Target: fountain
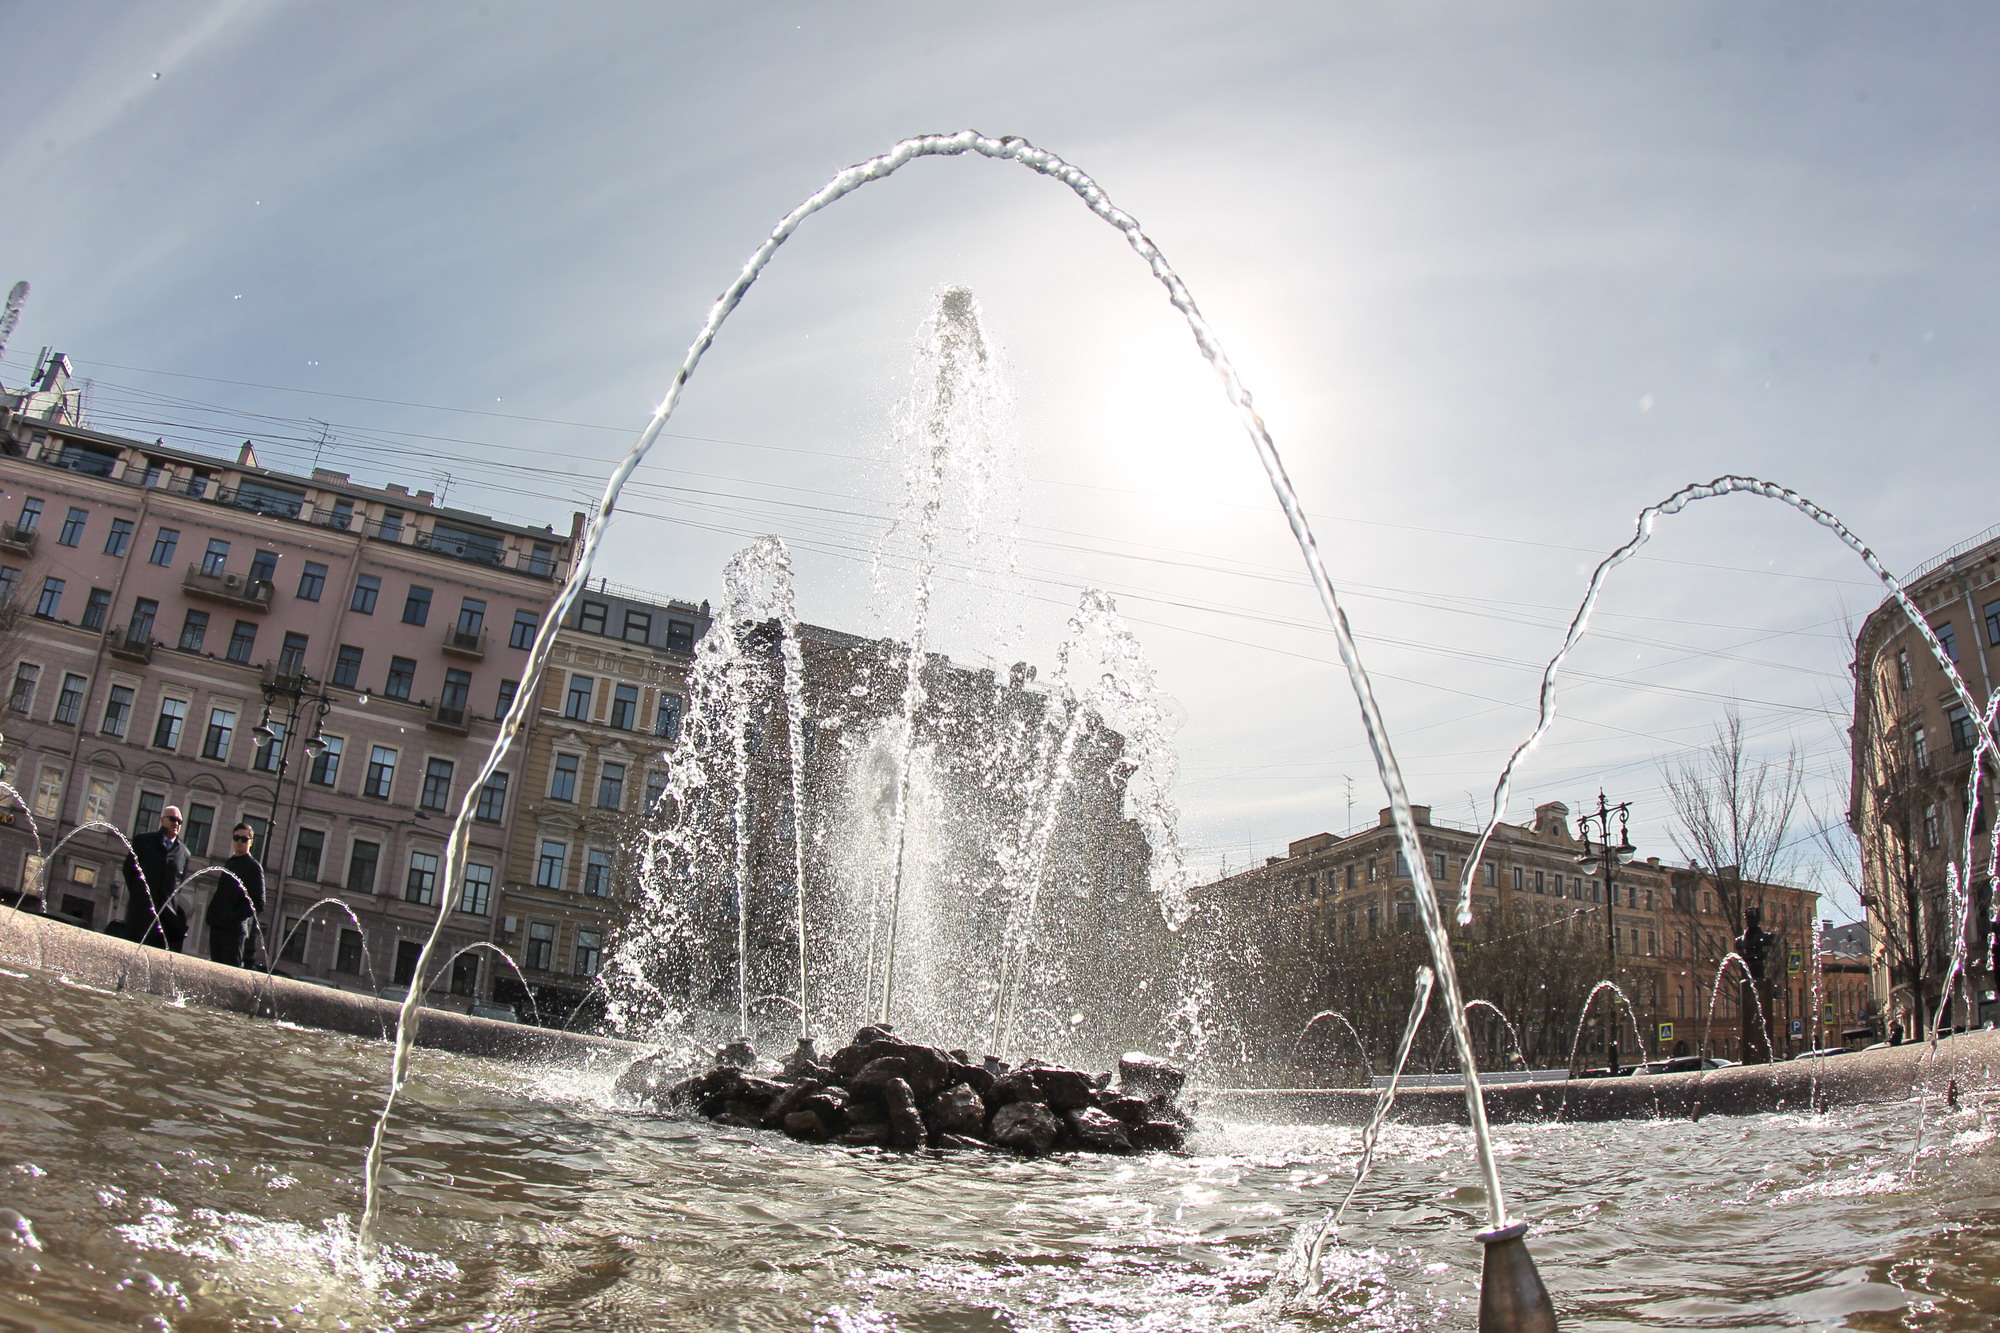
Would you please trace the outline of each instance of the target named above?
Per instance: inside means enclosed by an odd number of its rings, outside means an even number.
[[[1496,1148],[1443,919],[1389,739],[1334,589],[1268,433],[1194,302],[1152,242],[1080,171],[1026,142],[967,133],[918,137],[841,174],[782,221],[714,307],[655,416],[610,480],[572,575],[534,642],[531,670],[470,793],[477,791],[523,723],[554,630],[589,573],[607,518],[723,324],[786,239],[815,211],[921,157],[972,154],[1018,163],[1067,186],[1150,265],[1238,408],[1330,617],[1409,865],[1435,967],[1422,973],[1397,1073],[1435,984],[1465,1078],[1450,1094],[1472,1133],[1395,1126],[1387,1119],[1396,1073],[1361,1135],[1217,1128],[1192,1156],[1047,1175],[888,1164],[689,1133],[674,1121],[609,1118],[596,1100],[620,1055],[607,1043],[568,1044],[600,1067],[592,1080],[435,1061],[448,1080],[409,1078],[418,1037],[510,1050],[474,1021],[419,1015],[420,986],[399,1006],[382,1110],[365,1139],[361,1220],[328,1219],[365,1137],[323,1108],[352,1101],[380,1072],[376,1050],[292,1030],[284,1076],[260,1072],[270,1032],[139,997],[117,1004],[9,971],[0,981],[17,1021],[7,1034],[53,1091],[15,1090],[0,1146],[14,1177],[1,1200],[41,1200],[0,1234],[6,1288],[65,1319],[268,1318],[277,1310],[351,1322],[527,1317],[544,1326],[600,1327],[643,1310],[673,1326],[813,1317],[820,1328],[885,1328],[940,1312],[1031,1325],[1078,1295],[1077,1274],[1105,1273],[1086,1323],[1188,1327],[1295,1319],[1299,1304],[1393,1326],[1428,1327],[1470,1312],[1459,1248],[1469,1226],[1485,1247],[1482,1327],[1553,1327],[1553,1315],[1502,1195]],[[897,1014],[907,992],[913,812],[938,781],[918,755],[929,660],[905,648],[893,725],[855,749],[862,773],[874,773],[895,853],[846,926],[817,937],[801,831],[812,809],[804,634],[784,599],[746,578],[711,662],[709,718],[668,798],[706,817],[672,824],[645,850],[653,872],[728,875],[721,918],[662,902],[683,976],[634,960],[625,1015],[655,1031],[720,1011],[743,1037],[761,1000],[780,999],[802,1034],[842,1010]],[[1947,1109],[1959,1155],[1934,1143],[1904,1158],[1892,1150],[1912,1129],[1901,1104],[1816,1123],[1810,1091],[1792,1132],[1774,1140],[1750,1122],[1701,1121],[1705,1162],[1668,1184],[1567,1174],[1590,1142],[1568,1125],[1515,1128],[1519,1175],[1536,1194],[1566,1308],[1714,1320],[1716,1310],[1686,1307],[1685,1289],[1735,1291],[1732,1308],[1770,1319],[1813,1312],[1777,1289],[1836,1291],[1834,1313],[1900,1305],[1910,1269],[1936,1258],[1925,1219],[1981,1195],[1990,1130],[1977,1096]],[[1068,682],[1045,698],[1034,773],[1012,825],[1000,955],[974,1005],[989,1041],[1008,1043],[1033,1012],[1021,988],[1046,956],[1034,927],[1050,794],[1061,789],[1066,749],[1092,734],[1082,707],[1149,706],[1130,678],[1107,696]],[[741,703],[774,687],[787,738],[793,865],[787,952],[755,948],[748,842],[716,837],[718,821],[745,828],[761,744]],[[1636,537],[1599,566],[1564,644],[1544,673],[1538,725],[1501,773],[1488,830],[1503,818],[1511,776],[1553,722],[1557,676],[1610,570],[1643,544],[1657,519],[1699,499],[1744,492],[1788,503],[1845,539],[1903,603],[1963,697],[1963,682],[1891,575],[1829,514],[1784,488],[1733,476],[1685,490],[1643,512]],[[1897,1096],[1953,1071],[1952,1087],[1979,1091],[1990,1046],[1973,1042],[1857,1064],[1843,1096]],[[1607,1207],[1635,1215],[1633,1246],[1650,1246],[1649,1208],[1667,1235],[1696,1238],[1691,1260],[1668,1248],[1677,1293],[1616,1280],[1591,1223]],[[1395,1253],[1328,1247],[1341,1213],[1384,1173],[1373,1208],[1400,1207]],[[1809,1241],[1739,1252],[1735,1211],[1750,1203],[1810,1212]],[[814,980],[811,953],[846,927],[875,943],[847,1001]],[[1745,1077],[1659,1083],[1649,1105],[1765,1109]],[[1293,1228],[1301,1194],[1340,1174],[1354,1183],[1319,1228]],[[1654,1154],[1698,1131],[1633,1122],[1618,1129],[1621,1154]],[[1478,1179],[1429,1205],[1394,1201],[1437,1198],[1432,1156],[1470,1151]],[[162,981],[148,962],[145,989],[228,992],[229,983],[191,959]],[[78,1143],[57,1140],[37,1102],[96,1109]],[[1198,1033],[1206,1023],[1198,974],[1162,1009]],[[1589,1088],[1584,1113],[1635,1114],[1641,1099]],[[718,918],[732,925],[727,972],[701,972]],[[1519,1086],[1492,1093],[1505,1122],[1542,1095]],[[1269,1303],[1252,1307],[1283,1254],[1304,1255]],[[473,796],[453,827],[444,875],[456,878]],[[44,956],[79,979],[92,971],[87,949]],[[1826,1254],[1866,1255],[1864,1276],[1843,1279]],[[50,942],[53,928],[10,922],[10,938]],[[1458,913],[1467,919],[1475,857],[1467,860]],[[1754,1152],[1759,1172],[1750,1184],[1730,1164]],[[1991,714],[1979,720],[1981,750],[1992,748]],[[726,771],[728,807],[708,793]],[[862,1179],[874,1209],[852,1208]],[[1762,1285],[1750,1296],[1722,1268]]]

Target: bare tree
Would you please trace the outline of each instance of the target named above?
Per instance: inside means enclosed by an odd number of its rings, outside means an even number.
[[[1762,759],[1749,752],[1741,716],[1732,708],[1717,726],[1713,740],[1691,756],[1662,767],[1662,776],[1675,817],[1669,834],[1678,852],[1693,866],[1709,871],[1720,914],[1701,912],[1697,886],[1675,886],[1673,906],[1688,918],[1696,943],[1696,957],[1721,957],[1741,924],[1744,907],[1762,907],[1761,885],[1789,880],[1799,861],[1788,836],[1800,801],[1805,765],[1795,744],[1778,759]]]

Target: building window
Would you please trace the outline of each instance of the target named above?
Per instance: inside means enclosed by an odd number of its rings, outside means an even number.
[[[517,610],[515,615],[509,638],[510,648],[525,649],[531,647],[539,626],[539,616],[534,611]]]
[[[257,627],[255,623],[240,620],[235,622],[226,655],[228,661],[249,664],[254,653]]]
[[[481,599],[463,598],[456,628],[463,635],[476,635],[482,630],[488,603]]]
[[[665,794],[667,777],[663,770],[650,770],[645,774],[644,805],[642,813],[653,814]]]
[[[337,780],[344,739],[338,736],[322,735],[324,749],[312,759],[308,774],[309,781],[320,786],[333,787]]]
[[[109,590],[98,587],[90,590],[81,622],[82,627],[88,630],[99,631],[103,630],[107,622],[113,596]]]
[[[609,852],[591,848],[587,853],[583,890],[585,894],[598,897],[609,897],[611,885],[612,857]]]
[[[158,830],[160,818],[166,802],[165,794],[141,791],[136,803],[133,829],[135,833],[152,832]]]
[[[272,739],[258,745],[253,754],[252,767],[258,771],[276,773],[281,772],[286,741],[285,726],[280,723],[268,721],[264,725],[268,726],[273,734]]]
[[[63,772],[54,765],[45,764],[40,767],[33,805],[33,813],[38,820],[54,820],[60,811],[63,792]]]
[[[473,863],[466,866],[457,911],[485,917],[490,911],[494,870],[491,866]]]
[[[142,645],[150,642],[159,605],[155,599],[141,597],[135,599],[128,627],[128,639],[133,643]]]
[[[125,556],[129,550],[134,530],[133,521],[124,519],[113,519],[103,552],[107,555],[117,557]]]
[[[447,669],[439,701],[443,707],[458,710],[464,710],[468,704],[472,678],[470,672],[454,669]]]
[[[57,537],[58,544],[70,547],[79,546],[87,521],[88,513],[85,509],[70,507]]]
[[[554,757],[549,790],[550,800],[574,801],[579,767],[579,756],[559,754]]]
[[[691,654],[694,648],[695,634],[694,622],[670,619],[668,623],[667,642],[666,646],[669,651],[684,654]]]
[[[629,642],[644,644],[649,642],[651,627],[651,613],[628,608],[624,614],[623,638]]]
[[[317,881],[320,874],[326,834],[319,830],[301,827],[297,832],[289,873],[294,880]]]
[[[363,656],[363,648],[344,644],[338,650],[331,683],[337,686],[352,688],[357,687]]]
[[[45,577],[35,613],[39,617],[53,619],[57,616],[66,584],[65,580],[53,577]]]
[[[636,726],[639,700],[639,688],[634,684],[619,684],[615,688],[610,714],[610,725],[619,729],[630,730]]]
[[[351,845],[346,881],[346,887],[349,892],[366,895],[374,892],[380,852],[379,844],[370,841],[356,840]]]
[[[294,632],[287,632],[284,636],[278,661],[278,674],[283,675],[299,675],[305,671],[305,659],[309,641],[308,636]]]
[[[86,677],[70,673],[65,673],[53,718],[55,723],[66,726],[74,726],[79,722],[87,685]]]
[[[187,702],[178,699],[162,698],[153,738],[153,747],[171,750],[177,749],[187,710]]]
[[[201,651],[205,642],[205,637],[210,621],[209,612],[191,609],[185,615],[183,626],[180,632],[178,646],[180,650],[192,653]]]
[[[605,635],[608,608],[606,604],[586,600],[581,603],[579,614],[578,627],[582,631],[599,635]]]
[[[231,543],[220,539],[210,539],[207,544],[200,566],[201,574],[216,576],[224,573]]]
[[[317,602],[321,600],[329,568],[325,564],[314,562],[305,562],[298,584],[297,595],[301,600]]]
[[[299,917],[286,917],[280,952],[280,962],[303,966],[310,932],[310,921]],[[195,483],[192,479],[190,483],[191,489]]]
[[[475,819],[492,822],[499,822],[504,818],[505,802],[509,775],[504,772],[494,772],[481,787],[475,810]]]
[[[381,580],[378,576],[362,575],[357,578],[350,602],[350,609],[356,613],[372,615],[375,610],[381,586]]]
[[[1939,808],[1934,802],[1926,806],[1923,817],[1923,834],[1925,848],[1937,849],[1942,843],[1942,830]]]
[[[1546,895],[1546,876],[1544,871],[1539,869],[1534,872],[1534,892],[1539,895]]]
[[[495,719],[504,718],[513,705],[518,692],[519,681],[502,679],[496,695]]]
[[[682,697],[676,694],[662,692],[659,698],[655,724],[655,736],[672,741],[677,739],[683,707]]]
[[[81,817],[82,823],[110,823],[115,794],[115,784],[109,779],[91,777],[87,782]]]
[[[1954,750],[1962,752],[1973,748],[1975,737],[1975,729],[1967,710],[1961,705],[1954,705],[1947,709],[1946,717]]]
[[[552,968],[556,927],[550,923],[534,922],[529,925],[527,946],[524,955],[524,966],[529,969],[546,971]]]
[[[428,905],[434,900],[438,865],[438,856],[429,853],[413,851],[410,856],[405,888],[405,901],[421,905]]]
[[[1896,656],[1897,666],[1897,677],[1900,688],[1906,692],[1913,688],[1913,680],[1908,651],[1899,649]]]
[[[40,498],[28,497],[24,499],[16,526],[22,533],[32,533],[37,530],[44,503]]]
[[[186,821],[182,833],[183,839],[192,855],[207,856],[209,841],[212,835],[216,819],[214,806],[191,802],[186,809]]]
[[[597,796],[597,805],[602,808],[613,809],[622,809],[626,769],[624,764],[606,762],[600,765],[600,778]]]
[[[564,712],[565,717],[572,720],[588,721],[594,692],[594,678],[579,674],[572,674],[569,679]]]
[[[436,811],[444,811],[448,807],[454,768],[453,762],[447,759],[432,758],[427,761],[426,772],[420,798],[420,807]]]
[[[1930,769],[1930,762],[1925,729],[1920,726],[1911,729],[1910,740],[1913,761],[1917,771],[1926,772]]]
[[[344,974],[360,976],[365,966],[364,960],[363,937],[359,931],[343,928],[340,932],[334,970]]]
[[[14,711],[24,714],[30,713],[39,677],[40,667],[27,663],[21,663],[17,665],[8,706]]]
[[[1526,873],[1523,867],[1513,867],[1512,872],[1512,886],[1515,892],[1524,892],[1526,887]]]
[[[238,716],[234,711],[218,707],[212,708],[205,734],[201,754],[205,758],[226,762]]]
[[[1988,637],[1989,646],[2000,646],[2000,600],[1985,605],[1983,615]]]
[[[379,534],[383,540],[399,543],[404,524],[404,513],[396,509],[385,509],[379,528]]]
[[[432,598],[432,589],[411,584],[401,618],[404,623],[419,626],[426,626]]]
[[[461,952],[453,957],[449,985],[451,994],[463,996],[477,996],[480,962],[477,952]]]
[[[601,965],[602,945],[602,935],[600,931],[579,929],[576,934],[574,949],[574,974],[580,977],[592,977],[597,976]]]
[[[129,687],[114,685],[109,691],[100,730],[102,734],[122,739],[126,734],[135,700],[135,691]]]
[[[156,530],[156,537],[149,556],[149,562],[157,566],[169,566],[173,561],[179,537],[179,530],[162,527]]]
[[[388,799],[391,793],[398,756],[395,749],[375,745],[372,749],[362,795],[379,799]]]
[[[249,578],[253,582],[269,583],[274,582],[278,557],[276,553],[265,551],[259,551],[253,555]]]
[[[542,840],[540,846],[535,884],[540,887],[552,889],[562,889],[567,849],[563,842],[552,840]]]
[[[1934,632],[1945,656],[1956,664],[1959,659],[1953,622],[1945,622],[1934,627]]]
[[[416,664],[414,660],[403,657],[392,657],[383,692],[386,698],[408,700],[412,691]]]

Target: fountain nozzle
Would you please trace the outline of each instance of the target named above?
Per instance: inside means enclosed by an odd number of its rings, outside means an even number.
[[[1526,1222],[1518,1222],[1478,1233],[1478,1238],[1485,1247],[1480,1296],[1478,1329],[1483,1333],[1556,1333],[1557,1327],[1553,1305],[1525,1243]]]

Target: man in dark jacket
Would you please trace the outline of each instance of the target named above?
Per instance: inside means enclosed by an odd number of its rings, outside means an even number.
[[[162,811],[159,830],[136,836],[122,869],[127,891],[125,922],[127,937],[152,946],[181,951],[188,925],[184,910],[173,900],[187,866],[188,852],[180,836],[183,819],[177,807],[169,806]]]
[[[216,962],[241,967],[254,966],[255,950],[250,934],[253,923],[260,919],[265,905],[264,872],[253,854],[254,830],[246,823],[238,823],[232,832],[233,853],[226,861],[203,918],[209,932],[209,957]]]

